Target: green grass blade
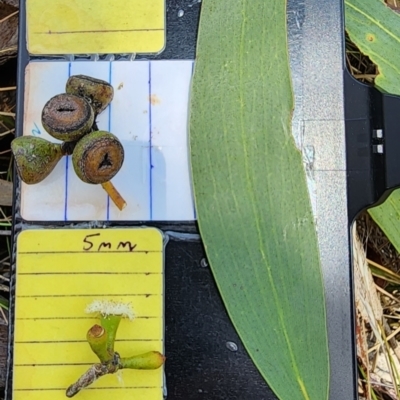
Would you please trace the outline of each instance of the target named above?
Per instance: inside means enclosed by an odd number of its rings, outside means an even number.
[[[400,252],[400,191],[398,188],[390,195],[386,201],[379,206],[369,209],[368,211],[371,216],[377,224],[380,227],[397,251]]]
[[[281,0],[203,0],[198,40],[197,55],[191,95],[190,130],[191,160],[194,192],[200,230],[210,264],[228,312],[247,350],[261,373],[281,400],[323,400],[328,398],[329,372],[324,292],[315,230],[301,154],[296,147],[291,132],[291,119],[293,100],[287,51],[286,4]]]
[[[363,53],[368,55],[373,62],[378,65],[379,73],[375,80],[376,86],[389,93],[400,95],[400,20],[400,16],[386,6],[383,0],[345,0],[345,13],[346,29],[351,39],[359,48]]]
[[[351,39],[360,49],[363,53],[368,55],[373,62],[378,66],[379,74],[375,80],[376,86],[387,93],[400,95],[400,15],[389,9],[382,0],[345,0],[345,11],[346,29]],[[370,209],[368,212],[400,253],[400,191],[396,190],[382,205]]]
[[[387,268],[384,267],[376,263],[371,260],[368,260],[368,265],[373,276],[380,278],[396,285],[400,285],[400,275]]]
[[[2,297],[0,297],[0,307],[5,308],[3,309],[8,310],[9,308],[9,301],[6,299]]]

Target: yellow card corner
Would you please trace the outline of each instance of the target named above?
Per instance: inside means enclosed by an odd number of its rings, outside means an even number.
[[[100,0],[96,3],[86,0],[71,0],[67,2],[60,0],[27,0],[27,41],[28,51],[32,54],[82,54],[105,53],[158,53],[165,47],[165,0],[136,0],[130,3],[123,0],[116,0],[112,1]]]

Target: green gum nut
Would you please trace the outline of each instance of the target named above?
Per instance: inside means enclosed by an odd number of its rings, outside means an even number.
[[[83,137],[76,145],[72,155],[72,160],[74,169],[78,177],[83,181],[87,183],[98,184],[104,183],[110,181],[118,172],[122,166],[124,159],[124,150],[122,145],[116,136],[108,132],[102,131],[94,131]]]
[[[64,154],[61,149],[61,145],[53,143],[41,138],[32,136],[23,136],[14,139],[11,144],[11,149],[14,156],[18,174],[22,181],[28,184],[35,184],[40,182],[46,178],[52,171]]]
[[[42,124],[46,131],[54,138],[67,142],[75,141],[79,139],[91,130],[94,122],[94,111],[88,102],[84,98],[69,94],[59,94],[50,99],[45,105],[42,112]]]
[[[87,333],[87,340],[92,350],[98,357],[101,363],[106,362],[112,360],[112,355],[108,352],[107,347],[107,334],[106,330],[102,327],[98,325],[94,325]]]
[[[108,82],[84,75],[74,75],[69,78],[66,85],[66,91],[67,93],[76,95],[86,99],[92,106],[96,115],[97,115],[103,111],[113,99],[114,91],[112,86]]]

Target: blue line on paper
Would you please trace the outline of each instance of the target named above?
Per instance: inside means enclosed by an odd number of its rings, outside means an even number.
[[[149,113],[148,111],[149,117],[149,161],[150,167],[149,165],[150,170],[149,179],[149,195],[150,217],[150,221],[154,220],[153,219],[153,198],[152,200],[153,193],[153,189],[152,184],[153,186],[152,177],[152,171],[153,167],[152,160],[152,110],[151,97],[152,93],[151,78],[151,61],[149,61],[149,78],[148,82],[149,86]]]
[[[39,128],[35,122],[34,124],[34,128],[32,130],[32,135],[37,136],[35,135],[40,135],[41,133],[40,129]]]
[[[71,156],[66,156],[65,159],[66,159],[65,166],[65,194],[64,213],[64,221],[67,221],[68,219],[68,177],[69,161],[69,157]],[[71,62],[69,62],[68,69],[68,79],[71,75]]]

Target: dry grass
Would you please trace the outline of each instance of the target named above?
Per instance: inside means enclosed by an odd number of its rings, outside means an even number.
[[[398,255],[371,218],[365,213],[357,220],[357,232],[353,232],[353,243],[358,244],[353,246],[356,308],[356,328],[357,350],[359,373],[359,394],[365,399],[391,399],[396,400],[400,399],[399,385],[400,381],[400,347],[398,341],[400,333],[400,297],[396,287],[400,287],[400,275],[394,271],[398,266]],[[384,266],[368,258],[390,260],[393,269]]]
[[[356,289],[357,323],[357,352],[359,363],[359,393],[361,398],[382,400],[393,399],[400,399],[399,385],[400,379],[400,255],[381,230],[374,222],[366,211],[357,219],[357,233],[364,248],[366,263],[369,267],[369,273],[374,283],[373,287],[368,289],[378,300],[382,312],[379,317],[370,314],[361,318]],[[366,84],[373,84],[378,72],[376,65],[366,56],[346,37],[346,59],[347,67],[354,78]],[[400,10],[400,0],[388,0],[388,4],[392,9]],[[356,288],[362,286],[363,282],[355,282]],[[370,303],[370,309],[374,308]],[[359,279],[356,274],[355,279]]]
[[[346,65],[352,76],[361,82],[370,84],[374,84],[374,80],[378,73],[377,67],[366,55],[362,54],[355,44],[351,42],[346,34]]]
[[[11,141],[14,137],[15,127],[14,119],[16,92],[16,61],[15,57],[17,48],[18,0],[1,0],[0,5],[0,188],[1,192],[0,215],[0,399],[4,396],[2,389],[5,384],[8,340],[7,336],[9,287],[11,250],[10,245],[12,221],[11,217],[12,213],[10,205],[10,198],[9,182],[7,186],[7,192],[1,182],[12,180],[12,168],[10,146]]]
[[[0,204],[0,388],[4,387],[6,375],[6,365],[8,341],[7,337],[9,286],[11,245],[12,211],[11,207]],[[12,163],[10,149],[10,145],[11,141],[14,137],[14,117],[0,115],[0,180],[12,181]],[[15,87],[16,67],[16,62],[14,60],[0,66],[0,111],[10,113],[15,111],[15,99],[16,91]],[[4,190],[2,190],[2,203],[10,204],[9,198],[5,203]],[[2,398],[2,390],[0,390],[0,398]]]
[[[11,65],[4,65],[0,66],[0,75],[3,70],[10,73],[10,77],[0,87],[0,180],[12,181],[12,162],[10,148],[11,141],[14,137],[15,126],[14,117],[3,114],[15,112],[15,100],[16,96],[15,77],[16,73],[15,68],[15,61]],[[10,202],[3,199],[3,204],[0,204],[0,324],[8,324],[8,319],[5,311],[8,309],[8,282],[10,271],[11,247],[12,210],[10,206],[5,206]]]
[[[364,248],[366,263],[369,267],[369,273],[374,282],[374,287],[368,287],[369,292],[374,292],[372,297],[378,299],[379,305],[368,304],[370,309],[379,307],[382,312],[378,317],[374,313],[360,319],[359,298],[360,290],[356,291],[357,323],[357,352],[359,364],[359,394],[368,400],[373,399],[383,400],[390,399],[400,399],[399,387],[400,379],[400,349],[398,341],[400,337],[400,255],[381,230],[374,222],[366,211],[357,219],[357,233]],[[355,79],[366,84],[373,84],[378,72],[376,65],[365,55],[346,37],[346,66]],[[387,0],[387,5],[396,11],[400,11],[400,2],[396,0]],[[362,287],[363,282],[357,282],[358,277],[356,273],[356,289]],[[381,365],[386,365],[386,369]]]

